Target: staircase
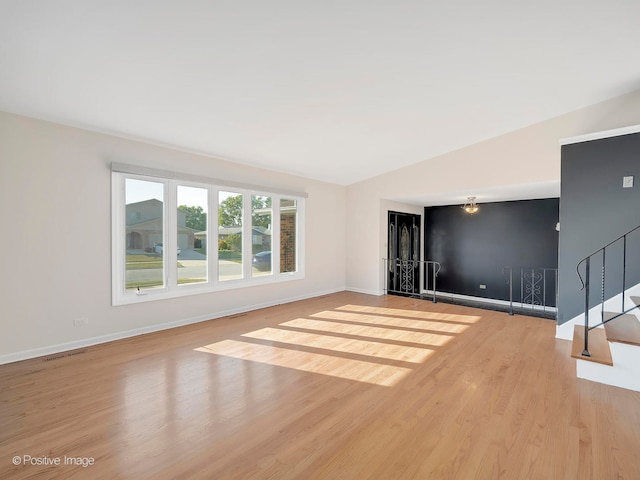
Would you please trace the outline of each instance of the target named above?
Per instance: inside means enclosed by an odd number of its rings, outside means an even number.
[[[605,324],[604,328],[597,328],[591,331],[589,337],[589,346],[590,358],[581,354],[584,347],[584,326],[574,325],[574,332],[571,357],[576,358],[577,377],[640,392],[640,321],[636,315],[625,314]],[[639,303],[640,297],[634,297]]]
[[[609,365],[613,365],[609,343],[620,343],[630,345],[640,346],[640,319],[634,314],[629,313],[625,314],[619,314],[611,312],[605,312],[605,318],[610,319],[604,324],[604,328],[593,329],[589,335],[589,356],[583,355],[584,347],[584,326],[580,325],[575,325],[574,330],[572,350],[572,357],[578,359]],[[633,296],[631,299],[635,304],[636,310],[640,305],[640,297]]]
[[[573,320],[572,357],[577,359],[577,377],[633,390],[640,392],[640,285],[627,289],[628,255],[629,235],[640,231],[638,226],[582,260],[577,266],[577,272],[585,294],[585,309],[580,324]],[[594,307],[590,306],[590,288],[594,282],[590,270],[594,261],[599,262],[601,272],[600,291],[600,303]],[[621,279],[618,273],[607,276],[607,266],[621,260]],[[605,300],[605,291],[610,291],[612,283],[620,285],[620,293],[612,298]],[[594,326],[590,319],[599,318],[599,322]],[[584,264],[584,278],[580,270]],[[562,338],[559,327],[557,337]],[[571,325],[563,326],[565,329]]]

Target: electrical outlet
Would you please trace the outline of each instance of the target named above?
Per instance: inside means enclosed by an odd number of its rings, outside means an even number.
[[[485,289],[487,288],[486,285],[487,284],[480,284],[479,287],[481,289]]]
[[[85,318],[79,318],[74,320],[74,326],[76,327],[83,326],[87,326],[89,322],[88,318],[84,317]]]
[[[623,177],[623,188],[633,188],[634,184],[634,176],[627,176]]]

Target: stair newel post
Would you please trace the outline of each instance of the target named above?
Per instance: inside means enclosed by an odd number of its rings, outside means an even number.
[[[436,303],[437,302],[436,297],[436,274],[437,274],[436,270],[436,266],[435,262],[432,263],[433,277],[433,296],[432,303]]]
[[[590,262],[591,258],[587,257],[585,265],[585,314],[584,312],[585,318],[584,347],[582,356],[590,357],[591,355],[588,349],[589,322],[589,297],[590,275]]]
[[[625,234],[623,237],[623,251],[622,286],[622,305],[621,312],[625,312],[625,300],[626,278],[626,256],[627,238]]]
[[[601,322],[605,323],[604,322],[604,313],[605,291],[605,283],[606,261],[606,247],[602,249],[602,268],[601,291]]]

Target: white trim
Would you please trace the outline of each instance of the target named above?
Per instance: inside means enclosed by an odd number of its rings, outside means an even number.
[[[193,295],[206,294],[238,289],[242,289],[303,279],[304,277],[295,272],[283,273],[253,277],[250,280],[243,278],[229,280],[219,281],[213,286],[209,283],[180,284],[176,288],[169,291],[159,289],[151,289],[140,295],[130,294],[122,296],[117,302],[112,304],[113,308],[119,306],[184,297]]]
[[[281,275],[293,275],[300,276],[304,278],[305,274],[306,258],[306,202],[295,198],[288,198],[286,199],[296,200],[296,259],[295,272],[289,272],[281,273]],[[278,209],[278,215],[280,215],[280,211]],[[278,231],[278,235],[280,235],[280,231]]]
[[[460,294],[440,292],[436,290],[436,299],[440,298],[457,299],[472,301],[483,303],[494,304],[506,306],[510,305],[509,301],[500,300],[491,298],[470,296]],[[513,304],[514,308],[525,309],[529,309],[535,311],[540,311],[557,312],[557,308],[548,306],[545,307],[538,305],[533,306],[514,301]],[[432,295],[434,291],[428,290],[422,290],[421,294],[426,295]]]
[[[112,171],[112,306],[117,306],[220,291],[288,281],[304,279],[305,275],[305,198],[293,195],[282,195],[277,193],[230,188],[226,185],[211,185],[201,182],[187,181],[180,178],[168,178],[153,175],[148,177],[141,173],[128,173],[116,169]],[[163,255],[164,287],[142,289],[137,293],[125,290],[126,226],[125,183],[128,178],[164,184],[163,211],[163,240],[164,244]],[[280,205],[281,199],[293,199],[296,203],[296,270],[292,272],[279,272],[279,263],[275,264],[272,257],[272,275],[252,276],[251,209],[253,195],[271,196],[273,205]],[[177,209],[177,187],[182,185],[208,189],[209,201],[209,210],[214,214],[208,217],[207,247],[209,268],[209,277],[206,282],[184,285],[178,283],[177,270],[174,264],[166,261],[168,252],[176,251],[177,245]],[[243,195],[243,247],[242,278],[225,280],[219,278],[218,238],[217,217],[220,191],[226,191]],[[279,237],[281,230],[274,230],[272,225],[272,237]],[[276,211],[272,206],[272,221]]]
[[[559,140],[560,145],[566,145],[602,139],[631,134],[640,133],[640,125],[630,126],[621,128],[598,132],[591,133],[562,139]]]
[[[112,172],[154,177],[158,177],[164,179],[176,180],[218,186],[224,188],[247,190],[289,196],[308,198],[308,193],[264,186],[230,181],[209,177],[159,169],[148,167],[112,162],[111,167]]]
[[[269,307],[346,291],[343,287],[299,296],[265,302],[248,306],[244,306],[227,310],[160,324],[94,337],[33,349],[21,351],[9,354],[0,355],[0,365],[16,362],[63,352],[124,339],[141,335],[212,320]]]
[[[380,296],[384,295],[384,291],[382,290],[369,290],[352,287],[346,287],[346,291],[357,293],[367,294],[368,295]]]

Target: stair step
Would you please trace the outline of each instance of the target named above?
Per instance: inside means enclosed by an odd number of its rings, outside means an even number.
[[[630,296],[631,301],[637,305],[640,305],[640,296]]]
[[[640,322],[635,315],[626,314],[618,317],[605,324],[605,330],[608,341],[640,346]]]
[[[589,331],[589,347],[590,357],[583,356],[582,353],[584,346],[584,326],[575,325],[574,331],[571,356],[576,359],[585,360],[612,366],[613,364],[611,353],[605,330],[600,328],[594,329]]]

